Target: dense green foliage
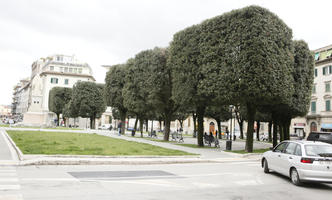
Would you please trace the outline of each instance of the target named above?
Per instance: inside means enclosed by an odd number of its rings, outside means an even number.
[[[71,99],[72,95],[72,88],[59,87],[55,87],[51,89],[49,93],[49,110],[57,114],[57,125],[59,126],[60,117],[59,117],[62,112],[63,115],[66,104],[68,104]]]
[[[70,105],[71,109],[81,117],[86,118],[90,118],[90,127],[91,129],[95,129],[95,122],[96,118],[99,118],[106,108],[103,96],[103,91],[104,86],[101,84],[97,84],[93,82],[78,82],[73,86],[72,100]]]
[[[126,81],[126,75],[128,71],[128,68],[126,64],[118,64],[120,65],[115,65],[111,67],[109,71],[107,73],[105,80],[105,86],[104,95],[107,107],[108,106],[110,106],[116,108],[119,113],[121,121],[121,134],[125,134],[125,121],[128,110],[125,106],[124,103],[123,93],[123,89],[127,80]]]

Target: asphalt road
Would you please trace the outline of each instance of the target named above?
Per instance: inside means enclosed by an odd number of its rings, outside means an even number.
[[[331,199],[332,191],[332,185],[328,184],[307,184],[303,187],[299,187],[292,185],[288,178],[273,173],[269,174],[264,174],[260,166],[259,162],[231,162],[233,163],[203,164],[184,164],[162,165],[124,165],[102,166],[40,166],[4,167],[0,168],[0,200],[15,200],[19,199],[32,200],[62,200],[66,199],[85,200],[102,200],[107,199],[118,200],[158,200],[169,199],[173,200],[182,199],[198,200],[207,199],[227,199],[234,200],[255,199],[272,200],[279,199],[286,200],[293,199],[308,200],[318,199],[323,200]]]

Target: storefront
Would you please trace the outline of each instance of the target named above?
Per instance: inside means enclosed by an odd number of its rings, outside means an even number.
[[[307,124],[303,123],[294,123],[293,130],[294,128],[294,136],[305,138],[306,136],[305,130],[304,132],[305,126]]]
[[[326,132],[332,132],[332,124],[321,124],[321,131]]]

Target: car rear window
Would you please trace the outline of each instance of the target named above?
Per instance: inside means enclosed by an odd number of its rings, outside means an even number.
[[[307,157],[308,156],[315,156],[328,157],[332,157],[332,145],[305,145],[305,149]]]

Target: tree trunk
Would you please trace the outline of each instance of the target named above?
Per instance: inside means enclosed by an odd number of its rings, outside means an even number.
[[[170,130],[171,120],[171,116],[167,114],[165,116],[164,123],[165,121],[164,134],[164,141],[169,141]]]
[[[159,122],[160,132],[162,129],[162,120],[158,120]]]
[[[273,143],[273,147],[275,147],[278,143],[278,137],[277,139],[278,131],[278,126],[276,122],[277,121],[273,121],[273,139],[272,137]]]
[[[247,134],[245,150],[247,152],[253,152],[253,140],[254,124],[254,120],[256,112],[256,109],[254,105],[247,103],[247,107],[248,121]]]
[[[203,147],[204,145],[203,139],[204,125],[204,119],[205,107],[198,107],[197,110],[196,115],[197,113],[198,123],[198,131],[197,138],[198,146],[199,146]]]
[[[287,119],[284,124],[284,130],[285,128],[284,134],[285,132],[285,138],[284,136],[285,140],[290,140],[290,129],[291,119]]]
[[[93,129],[93,117],[88,118],[90,119],[90,129]]]
[[[57,115],[57,122],[56,126],[59,126],[60,118],[60,113],[55,114]]]
[[[260,136],[259,138],[260,134],[259,136],[260,128],[260,121],[257,121],[257,125],[256,136],[256,140],[259,141],[260,141]]]
[[[141,136],[143,139],[143,121],[140,117],[139,122],[140,120],[140,128]]]
[[[151,127],[151,135],[152,137],[153,129],[153,124],[154,120],[152,120]]]
[[[146,126],[146,132],[148,132],[148,119],[145,120]]]
[[[243,126],[243,122],[245,121],[241,120],[240,120],[239,124],[240,132],[240,138],[243,139],[244,139]]]
[[[218,130],[218,132],[216,136],[216,138],[218,134],[218,138],[221,139],[222,139],[221,134],[221,121],[219,120],[215,121],[217,122]]]
[[[280,142],[284,141],[284,129],[282,125],[282,123],[281,123],[279,124],[278,125],[279,132],[280,138]]]
[[[183,124],[184,120],[178,120],[180,124],[180,128],[183,129]]]
[[[196,113],[192,113],[193,115],[193,121],[194,125],[193,123],[194,129],[193,137],[196,138],[197,137],[196,133],[197,135],[197,129],[196,125],[197,121],[197,117]]]
[[[137,116],[135,120],[134,130],[136,133],[137,130],[138,118]]]
[[[272,129],[271,131],[272,127],[272,121],[269,121],[268,124],[268,141],[271,142],[272,142]]]
[[[121,112],[120,110],[120,114],[121,126],[121,134],[124,135],[125,134],[125,130],[126,116],[126,112]]]

